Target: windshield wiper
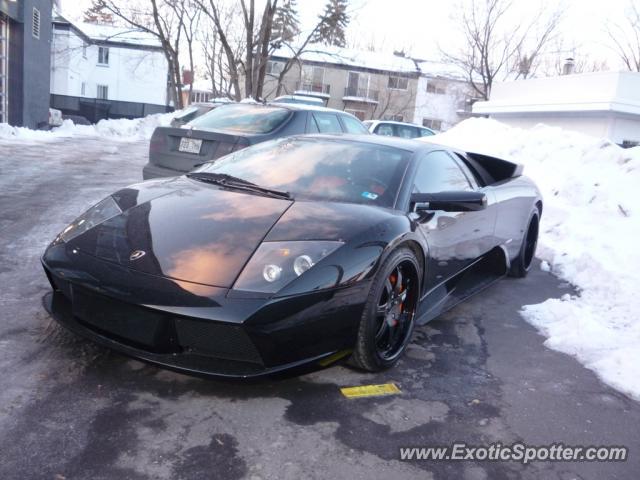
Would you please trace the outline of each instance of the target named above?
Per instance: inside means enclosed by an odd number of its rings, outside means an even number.
[[[187,177],[211,183],[219,184],[223,184],[227,182],[232,182],[245,184],[250,185],[254,185],[254,184],[246,180],[228,174],[209,172],[191,172],[186,174]]]
[[[206,182],[230,188],[256,193],[275,198],[279,198],[289,200],[293,200],[292,196],[287,192],[262,187],[246,180],[230,175],[221,173],[205,172],[193,172],[187,174],[187,177]]]

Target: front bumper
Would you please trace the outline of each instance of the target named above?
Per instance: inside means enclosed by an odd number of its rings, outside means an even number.
[[[234,296],[226,289],[213,288],[191,291],[185,283],[138,272],[82,254],[71,264],[63,244],[49,248],[41,261],[54,290],[47,307],[54,319],[75,333],[129,356],[186,373],[217,376],[246,377],[264,375],[318,360],[353,347],[368,288],[363,284],[284,298],[247,298]]]
[[[177,351],[173,353],[157,353],[144,348],[136,347],[127,341],[108,332],[88,327],[86,323],[73,315],[72,304],[60,291],[54,291],[52,295],[47,296],[45,300],[45,308],[56,321],[74,333],[98,344],[133,358],[141,360],[172,370],[193,375],[238,378],[248,378],[272,374],[324,359],[333,355],[336,352],[330,352],[313,357],[286,364],[268,367],[263,364],[199,354],[186,351]]]

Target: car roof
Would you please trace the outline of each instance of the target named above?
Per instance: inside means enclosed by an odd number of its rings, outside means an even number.
[[[288,103],[281,100],[297,100],[314,102],[307,105],[317,105],[324,106],[324,100],[320,98],[316,97],[301,95],[282,95],[277,97],[270,102],[273,103]]]
[[[309,135],[296,135],[289,138],[298,138],[303,139],[307,138],[312,139],[326,140],[334,142],[356,143],[392,147],[412,152],[416,152],[422,150],[437,150],[444,149],[452,151],[458,151],[453,148],[439,145],[434,143],[421,141],[413,139],[407,139],[399,137],[383,136],[379,135],[337,134],[313,134]]]
[[[416,124],[406,122],[402,122],[387,120],[371,120],[372,124],[373,124],[377,125],[382,123],[406,126],[411,126],[423,129],[430,130],[432,130],[427,127],[426,127]]]
[[[269,102],[264,105],[270,106],[279,107],[285,108],[290,110],[305,111],[316,111],[336,113],[347,115],[356,118],[356,117],[349,113],[344,111],[316,105],[295,103],[289,103]]]

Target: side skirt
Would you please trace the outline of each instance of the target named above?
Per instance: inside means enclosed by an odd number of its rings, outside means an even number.
[[[422,303],[427,304],[429,308],[421,314],[417,320],[417,325],[423,325],[434,319],[470,297],[480,292],[508,274],[508,268],[505,263],[505,254],[503,248],[498,248],[491,251],[464,270],[432,290],[422,299]]]

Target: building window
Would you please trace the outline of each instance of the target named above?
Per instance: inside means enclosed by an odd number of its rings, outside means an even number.
[[[427,118],[423,118],[422,125],[433,130],[440,131],[442,127],[442,120],[431,119]]]
[[[440,86],[430,81],[427,84],[426,89],[427,93],[440,94],[446,94],[446,89],[444,86]]]
[[[39,39],[40,37],[40,12],[37,8],[33,8],[32,21],[32,34],[34,38]]]
[[[388,88],[390,89],[403,90],[407,90],[408,86],[408,78],[404,77],[392,76],[390,76],[388,80]]]
[[[365,98],[377,101],[378,99],[378,91],[370,89],[370,76],[368,73],[354,72],[348,72],[347,83],[347,87],[345,90],[345,96]]]
[[[101,65],[109,65],[109,48],[107,47],[99,47],[98,54],[98,64]]]
[[[107,100],[108,98],[108,86],[104,85],[98,85],[97,88],[97,97],[98,99]]]
[[[81,96],[85,96],[86,94],[86,84],[87,83],[83,82],[81,84]]]
[[[267,64],[266,69],[266,73],[270,75],[274,75],[275,76],[280,75],[284,68],[284,64],[283,62],[275,61],[268,61]]]
[[[393,121],[402,122],[405,120],[404,119],[403,115],[399,114],[396,114],[392,115],[384,115],[382,118],[382,120]]]

